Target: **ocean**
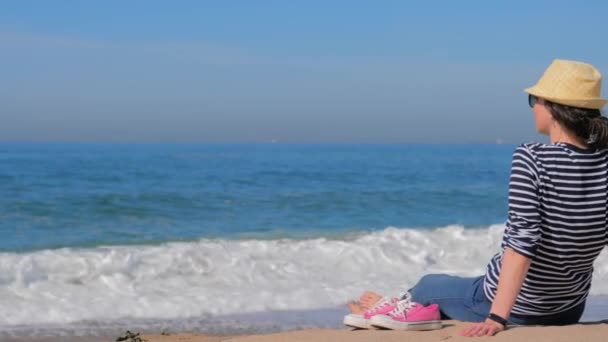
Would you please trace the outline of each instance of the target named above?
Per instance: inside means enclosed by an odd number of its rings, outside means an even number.
[[[506,216],[510,160],[515,145],[457,144],[453,145],[261,144],[54,144],[1,143],[0,154],[0,336],[103,334],[127,328],[149,331],[184,330],[221,333],[280,330],[301,327],[339,327],[346,302],[367,288],[392,295],[407,289],[423,274],[440,272],[468,276],[482,275],[491,256],[497,252]],[[586,320],[608,317],[608,257],[605,251],[597,261]]]

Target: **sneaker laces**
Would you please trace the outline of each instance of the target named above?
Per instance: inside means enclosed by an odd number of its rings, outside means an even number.
[[[402,316],[406,317],[407,316],[407,312],[418,305],[418,303],[414,302],[411,300],[411,296],[405,296],[407,297],[403,299],[396,303],[395,308],[390,312],[386,315],[393,317],[394,316]]]

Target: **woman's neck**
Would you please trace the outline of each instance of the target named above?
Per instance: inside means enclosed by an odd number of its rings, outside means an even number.
[[[584,140],[578,137],[572,133],[565,129],[560,126],[555,126],[555,129],[552,129],[549,135],[551,144],[561,143],[565,143],[573,145],[580,148],[585,149],[589,147]]]

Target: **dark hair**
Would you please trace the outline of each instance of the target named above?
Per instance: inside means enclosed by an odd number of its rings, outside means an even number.
[[[604,117],[599,109],[590,109],[565,105],[549,101],[545,101],[546,105],[554,119],[563,126],[585,141],[591,148],[602,149],[608,147],[608,118]]]

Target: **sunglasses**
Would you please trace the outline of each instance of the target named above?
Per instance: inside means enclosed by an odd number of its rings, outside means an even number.
[[[536,103],[538,103],[539,99],[538,97],[530,94],[528,96],[528,103],[531,108],[533,108]]]

